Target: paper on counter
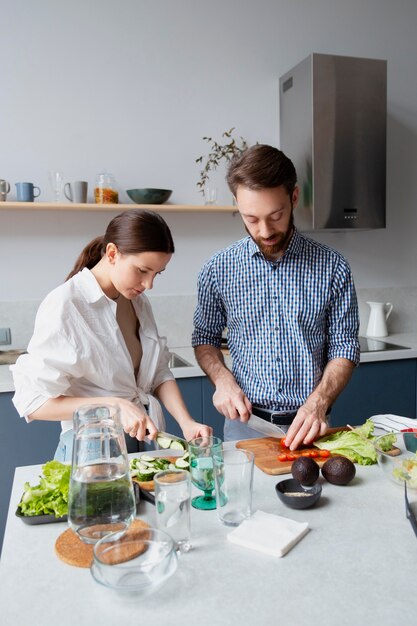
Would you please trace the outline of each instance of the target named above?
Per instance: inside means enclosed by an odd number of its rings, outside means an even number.
[[[308,522],[300,523],[284,517],[268,513],[258,510],[249,518],[243,522],[227,536],[229,541],[247,548],[259,551],[263,553],[277,557],[282,557],[309,531]]]
[[[377,415],[368,418],[373,422],[375,426],[389,432],[396,431],[394,432],[399,432],[403,429],[408,428],[417,428],[417,421],[416,419],[404,417],[392,414],[383,414]]]

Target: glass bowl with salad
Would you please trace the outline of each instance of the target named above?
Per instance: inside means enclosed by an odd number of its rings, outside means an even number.
[[[402,432],[395,433],[392,448],[384,451],[379,444],[386,435],[383,435],[375,439],[374,443],[377,455],[377,461],[384,474],[391,480],[398,484],[403,485],[405,481],[409,490],[417,491],[417,432]]]

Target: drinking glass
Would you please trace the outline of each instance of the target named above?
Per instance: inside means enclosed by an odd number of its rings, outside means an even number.
[[[62,198],[63,184],[63,175],[60,171],[49,170],[48,175],[49,181],[53,196],[53,202],[60,202]]]
[[[204,189],[204,193],[205,205],[216,205],[217,199],[217,188],[207,185],[205,185]]]
[[[154,477],[155,491],[156,517],[156,524],[157,528],[169,534],[174,540],[178,552],[186,552],[191,548],[190,539],[190,516],[191,484],[189,471],[177,469],[175,470],[166,470],[158,472]]]
[[[217,512],[219,520],[224,524],[230,526],[237,526],[251,515],[254,460],[254,455],[251,451],[235,449],[224,450],[223,459],[214,458],[215,479],[217,503]]]
[[[120,411],[118,405],[87,405],[79,408],[74,414],[74,440],[68,502],[68,521],[70,526],[84,543],[94,543],[110,532],[124,532],[129,526],[135,515],[136,507],[125,440],[120,420]]]
[[[191,480],[194,486],[203,491],[204,495],[194,497],[191,502],[192,507],[203,510],[211,510],[216,508],[216,498],[213,494],[215,485],[214,480],[214,470],[213,459],[216,458],[219,462],[223,457],[222,442],[220,438],[214,437],[198,437],[188,443]]]

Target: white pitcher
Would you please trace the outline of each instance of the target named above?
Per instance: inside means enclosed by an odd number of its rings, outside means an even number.
[[[366,302],[370,307],[370,315],[366,335],[373,337],[384,337],[388,335],[387,326],[386,322],[392,311],[393,307],[392,303],[374,302]]]

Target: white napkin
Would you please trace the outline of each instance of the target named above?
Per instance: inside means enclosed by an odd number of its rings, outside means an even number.
[[[374,424],[377,427],[389,432],[393,431],[398,432],[405,428],[417,428],[417,419],[409,418],[391,414],[383,414],[370,417],[370,419]]]
[[[257,550],[266,554],[278,557],[282,557],[309,531],[308,522],[300,523],[284,517],[268,513],[258,510],[249,518],[243,522],[227,536],[230,542],[252,549]]]

